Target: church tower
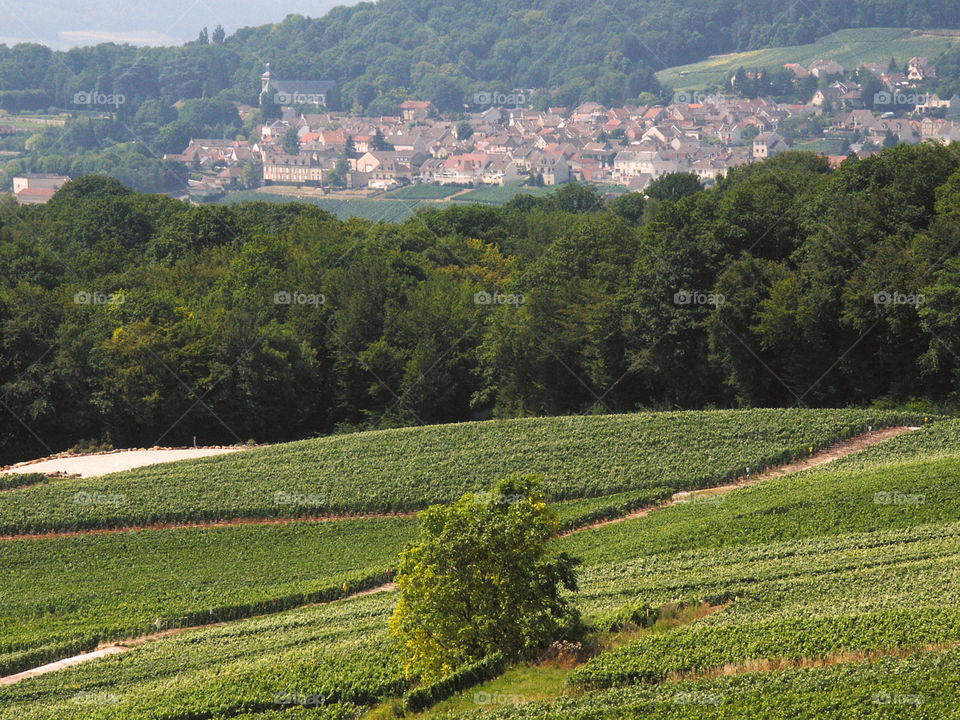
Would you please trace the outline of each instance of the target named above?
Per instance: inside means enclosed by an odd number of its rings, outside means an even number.
[[[261,76],[261,83],[260,104],[264,105],[264,97],[269,95],[270,90],[270,86],[272,78],[271,65],[269,61],[266,64],[266,70]]]

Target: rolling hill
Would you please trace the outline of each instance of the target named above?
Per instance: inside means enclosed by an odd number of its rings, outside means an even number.
[[[680,717],[729,717],[731,712],[773,717],[942,717],[957,704],[960,589],[960,421],[943,419],[824,465],[725,492],[682,495],[658,511],[564,536],[555,542],[583,561],[575,602],[599,641],[595,650],[573,662],[518,666],[427,711],[428,716],[473,717],[495,708],[499,717]],[[163,631],[153,639],[124,642],[113,655],[12,684],[0,683],[0,718],[303,718],[391,717],[398,699],[410,686],[391,651],[386,621],[395,601],[387,583],[398,550],[416,531],[416,519],[403,517],[73,534],[65,522],[76,480],[61,480],[0,494],[0,517],[8,528],[17,525],[29,498],[66,536],[2,541],[1,570],[14,581],[2,589],[2,675],[112,640]],[[377,488],[384,501],[414,507],[470,489],[480,490],[510,470],[541,470],[554,498],[583,498],[556,505],[564,518],[590,518],[627,493],[652,488],[705,488],[741,474],[738,466],[801,457],[872,426],[925,421],[922,417],[862,411],[789,411],[775,410],[534,419],[343,435],[99,478],[88,490],[135,501],[124,515],[97,523],[108,528],[136,520],[136,497],[152,486],[189,512],[203,497],[212,509],[245,486],[318,497],[321,488]],[[377,585],[387,592],[336,600]],[[925,714],[909,715],[918,696]],[[248,517],[259,512],[239,504]]]
[[[888,63],[892,57],[901,67],[914,56],[925,56],[935,63],[936,59],[960,42],[960,30],[946,30],[930,31],[890,28],[862,28],[837,31],[808,44],[754,50],[717,55],[698,62],[657,71],[657,78],[663,85],[678,89],[700,89],[722,85],[728,76],[742,67],[749,70],[782,68],[786,63],[797,63],[806,66],[818,59],[833,59],[848,69],[865,62]]]

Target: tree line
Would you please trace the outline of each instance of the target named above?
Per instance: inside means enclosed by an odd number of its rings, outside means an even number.
[[[691,175],[668,175],[654,182],[646,197],[633,192],[607,201],[591,186],[569,184],[542,198],[522,194],[501,208],[473,205],[421,210],[401,224],[338,219],[310,204],[246,203],[227,206],[193,206],[165,196],[134,193],[109,177],[89,176],[68,183],[47,205],[19,207],[8,197],[0,211],[0,461],[21,459],[86,440],[125,446],[226,442],[283,440],[342,430],[525,415],[630,411],[642,408],[955,403],[960,375],[960,147],[925,144],[893,147],[863,161],[851,156],[835,170],[820,156],[795,151],[733,170],[708,191]]]

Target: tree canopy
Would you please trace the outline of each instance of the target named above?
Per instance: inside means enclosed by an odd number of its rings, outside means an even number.
[[[400,598],[390,622],[409,676],[431,682],[461,667],[498,653],[507,659],[527,658],[576,625],[577,617],[561,591],[577,589],[574,558],[551,550],[548,543],[558,530],[558,523],[538,491],[538,477],[530,475],[504,479],[487,495],[468,494],[452,505],[435,505],[421,513],[421,538],[402,552],[397,577]]]
[[[821,156],[795,151],[733,170],[711,189],[660,200],[629,193],[609,202],[590,186],[568,185],[540,198],[521,194],[502,207],[467,205],[422,209],[402,224],[341,221],[312,205],[252,203],[194,206],[163,196],[134,193],[115,180],[90,176],[68,183],[47,205],[18,207],[10,197],[0,207],[0,398],[0,463],[66,449],[82,439],[125,446],[203,442],[273,441],[335,431],[535,414],[630,411],[643,408],[939,403],[960,401],[960,343],[956,314],[960,244],[960,154],[956,146],[925,145],[892,147],[862,161],[851,156],[834,171]]]

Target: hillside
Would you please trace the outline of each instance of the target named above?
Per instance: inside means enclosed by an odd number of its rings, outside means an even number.
[[[947,717],[957,703],[960,579],[956,572],[960,558],[960,424],[944,419],[817,468],[719,494],[704,494],[634,519],[586,530],[555,541],[583,561],[575,602],[605,651],[571,662],[518,666],[437,706],[430,715],[501,717],[680,717],[760,716],[778,718]],[[409,687],[393,654],[385,623],[396,598],[388,591],[311,607],[297,607],[387,581],[398,547],[412,532],[415,519],[387,518],[314,524],[150,531],[4,542],[4,574],[18,579],[4,593],[2,674],[114,638],[219,621],[219,625],[129,643],[117,654],[9,685],[0,684],[0,719],[37,720],[44,718],[348,718],[374,708],[371,718],[393,717],[391,703]],[[647,442],[624,442],[622,461],[679,469],[693,461],[714,478],[752,455],[744,439],[759,431],[775,455],[792,454],[797,439],[859,432],[861,422],[907,419],[811,411],[805,424],[778,412],[768,416],[732,412],[697,416],[705,435],[689,458],[690,430],[676,414],[605,421],[651,426]],[[549,479],[581,460],[566,453],[577,429],[536,419],[515,452],[539,456]],[[370,433],[348,438],[386,495],[396,491]],[[516,467],[498,460],[498,423],[418,430],[448,443],[448,432],[480,432],[499,473]],[[203,464],[242,460],[237,457],[164,466],[160,482]],[[75,581],[55,596],[48,591],[68,567]],[[297,471],[296,445],[276,449]],[[422,434],[423,468],[438,467]],[[461,464],[482,467],[467,445]],[[279,465],[260,463],[261,475],[276,477]],[[17,512],[3,505],[0,515],[7,523]],[[644,446],[656,446],[656,461],[643,455]],[[322,451],[338,467],[346,457]]]
[[[662,89],[652,73],[717,54],[808,43],[837,29],[877,27],[960,27],[960,12],[951,0],[935,0],[920,7],[863,0],[836,5],[825,0],[799,4],[782,0],[758,5],[736,0],[716,0],[712,3],[614,0],[593,13],[565,0],[492,0],[466,5],[448,0],[437,2],[388,0],[334,8],[320,18],[291,15],[279,23],[244,28],[224,38],[191,42],[179,47],[137,49],[131,46],[107,45],[54,53],[38,46],[1,47],[0,108],[33,110],[69,106],[75,92],[121,92],[126,100],[117,113],[129,124],[146,103],[150,122],[168,126],[159,139],[163,148],[178,130],[151,102],[160,99],[165,106],[184,99],[225,96],[256,105],[265,63],[271,60],[275,78],[336,80],[339,89],[328,98],[332,109],[360,107],[373,116],[397,113],[399,103],[408,97],[431,100],[443,110],[460,110],[477,92],[508,93],[515,89],[545,89],[552,92],[534,98],[539,104],[572,105],[591,99],[612,106]],[[204,24],[198,14],[192,36]],[[147,10],[136,10],[131,19],[148,15]],[[182,34],[179,24],[161,26]]]
[[[685,412],[490,421],[339,435],[186,462],[164,464],[96,478],[67,479],[0,494],[0,535],[256,518],[414,511],[435,503],[453,501],[465,492],[487,490],[500,475],[536,472],[548,477],[544,491],[554,501],[596,497],[626,492],[677,491],[708,487],[817,450],[872,427],[922,423],[922,415],[877,411],[781,410]],[[65,504],[62,500],[78,493],[123,498],[119,503]],[[311,502],[288,503],[276,501],[276,494],[309,497]]]
[[[721,86],[728,76],[742,67],[751,70],[782,68],[786,63],[797,63],[806,66],[819,59],[832,59],[847,68],[853,68],[864,62],[887,63],[893,58],[901,68],[912,58],[918,56],[928,57],[933,63],[948,50],[956,47],[960,37],[960,31],[940,30],[928,33],[918,30],[887,28],[862,28],[842,30],[820,38],[814,43],[717,55],[695,63],[664,69],[657,72],[657,79],[661,84],[678,89],[699,89]]]
[[[592,12],[570,2],[523,2],[489,0],[469,6],[389,1],[337,10],[318,20],[290,18],[278,26],[242,30],[232,40],[260,56],[279,57],[277,67],[287,75],[300,75],[311,67],[341,81],[344,106],[356,100],[366,106],[373,96],[378,113],[389,106],[391,92],[416,86],[418,95],[452,109],[476,91],[508,92],[516,88],[556,88],[552,104],[573,105],[588,98],[609,105],[659,89],[651,72],[713,54],[811,42],[830,31],[851,27],[960,27],[957,8],[944,0],[925,4],[921,15],[904,6],[884,5],[865,0],[838,5],[824,1],[800,4],[779,0],[759,5],[727,0],[710,3],[615,0]],[[308,55],[291,57],[284,50],[289,47],[318,48],[315,63]],[[830,17],[829,30],[822,19]],[[383,75],[391,79],[385,88]]]

